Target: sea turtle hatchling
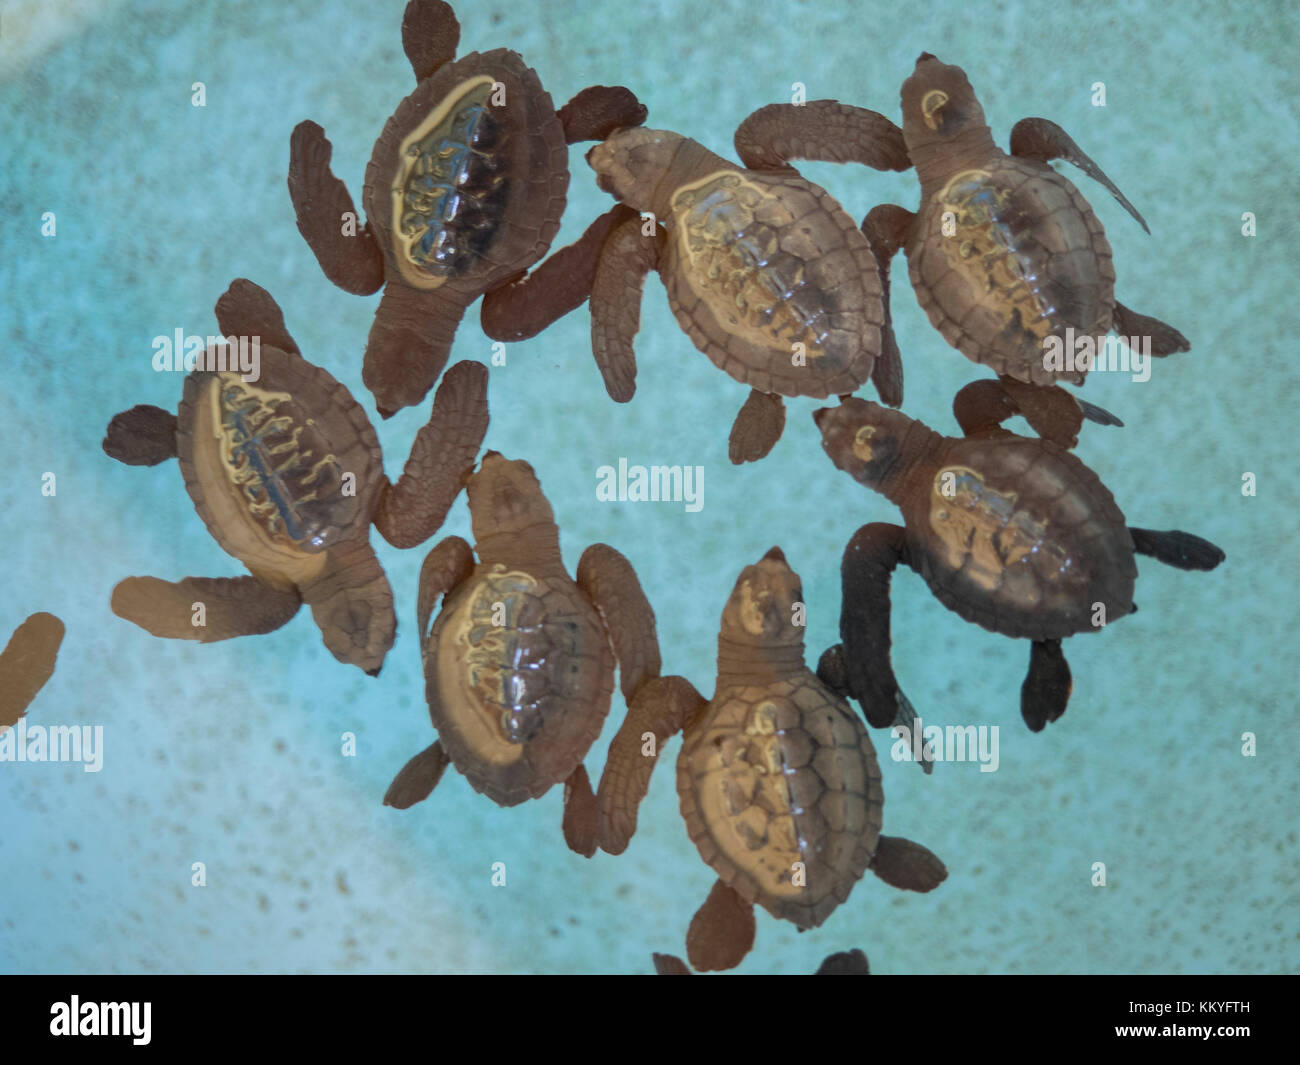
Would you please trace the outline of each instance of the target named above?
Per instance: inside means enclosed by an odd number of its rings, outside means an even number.
[[[485,300],[481,323],[491,338],[508,341],[527,338],[590,297],[593,351],[611,399],[626,403],[634,395],[636,368],[632,341],[639,328],[642,287],[648,271],[658,270],[679,325],[715,365],[751,389],[730,433],[729,457],[734,464],[762,459],[780,438],[786,417],[782,396],[825,397],[853,392],[870,378],[886,403],[901,403],[901,370],[896,361],[878,360],[884,314],[876,261],[859,227],[825,190],[801,177],[788,161],[797,158],[860,162],[887,171],[909,167],[901,132],[880,114],[827,101],[813,101],[797,109],[797,121],[744,122],[734,138],[741,167],[677,133],[645,128],[619,129],[586,155],[601,188],[613,194],[621,204],[597,219],[578,242],[557,252],[524,281]]]
[[[1186,570],[1211,570],[1224,560],[1223,550],[1199,537],[1179,531],[1159,532],[1129,526],[1108,489],[1088,466],[1051,440],[1022,437],[1001,428],[1001,422],[1019,412],[1009,393],[997,381],[983,380],[964,387],[954,399],[954,412],[965,438],[945,438],[905,415],[854,397],[814,413],[827,453],[836,466],[900,507],[904,525],[869,523],[856,532],[843,553],[841,635],[847,684],[873,727],[887,727],[915,714],[898,687],[890,662],[890,578],[898,562],[912,566],[943,604],[963,618],[1002,635],[1032,640],[1030,667],[1021,694],[1021,713],[1031,730],[1038,731],[1065,712],[1071,688],[1070,672],[1061,649],[1062,638],[1098,629],[1134,611],[1135,552]]]
[[[439,739],[409,761],[390,785],[384,804],[404,809],[429,796],[450,761],[477,790],[504,807],[542,796],[557,782],[566,782],[563,831],[570,848],[589,857],[595,852],[595,799],[582,761],[599,734],[609,710],[616,662],[623,696],[629,701],[647,678],[659,675],[660,661],[654,615],[630,564],[617,550],[599,543],[582,553],[575,582],[564,569],[553,512],[530,465],[489,451],[466,485],[478,559],[467,542],[456,536],[442,541],[427,556],[420,575],[418,617],[429,714]],[[442,608],[430,629],[430,618],[441,596]]]
[[[383,474],[380,446],[368,418],[344,386],[324,370],[307,362],[286,330],[280,308],[264,289],[238,278],[216,304],[216,316],[224,336],[260,339],[260,375],[249,381],[214,345],[186,378],[178,415],[154,406],[139,405],[112,418],[102,447],[111,457],[131,465],[155,465],[176,456],[195,509],[221,547],[247,566],[252,576],[214,579],[190,577],[174,584],[150,577],[130,577],[114,587],[112,611],[157,636],[207,642],[276,630],[308,602],[327,648],[340,660],[376,675],[396,635],[392,591],[367,536],[372,522],[394,547],[415,547],[437,531],[473,465],[488,423],[486,367],[470,361],[458,364],[439,387],[429,422],[419,430],[401,479],[393,486]]]
[[[718,679],[712,700],[706,700],[681,676],[650,680],[632,702],[627,718],[612,742],[597,798],[599,843],[608,853],[622,853],[636,828],[637,812],[663,744],[680,729],[685,739],[677,761],[677,791],[689,835],[719,879],[691,923],[686,942],[689,961],[698,970],[734,968],[755,940],[754,903],[803,930],[822,925],[868,868],[893,887],[930,892],[947,877],[942,861],[918,843],[881,835],[882,777],[870,736],[840,692],[843,679],[822,668],[816,675],[804,663],[804,628],[796,622],[802,598],[800,582],[777,547],[756,563],[743,569],[723,611],[718,642]]]
[[[305,120],[292,131],[288,183],[300,230],[328,278],[348,292],[365,295],[384,289],[365,352],[362,377],[384,417],[422,400],[442,372],[463,311],[482,294],[520,274],[544,255],[559,227],[569,179],[567,144],[597,139],[616,128],[644,122],[645,109],[626,88],[595,86],[582,91],[557,113],[537,74],[513,51],[502,49],[455,58],[461,28],[451,7],[440,0],[411,0],[404,11],[402,42],[418,83],[385,124],[367,167],[363,199],[367,222],[359,227],[348,188],[330,172],[331,146],[319,124]]]
[[[1083,383],[1090,363],[1074,361],[1076,353],[1100,354],[1107,333],[1113,329],[1124,342],[1149,337],[1152,357],[1190,350],[1188,340],[1172,326],[1130,310],[1115,299],[1112,252],[1099,219],[1072,183],[1048,165],[1053,158],[1068,161],[1105,187],[1149,233],[1145,221],[1114,184],[1058,125],[1042,118],[1025,118],[1012,127],[1009,155],[997,148],[964,70],[923,53],[902,88],[903,134],[921,185],[921,204],[916,214],[896,205],[878,205],[862,224],[879,262],[884,293],[886,349],[894,344],[889,316],[889,261],[901,246],[907,255],[911,281],[920,305],[947,342],[972,360],[1028,384]]]

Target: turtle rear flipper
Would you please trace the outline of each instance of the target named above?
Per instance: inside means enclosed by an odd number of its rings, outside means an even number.
[[[591,787],[590,780],[583,764],[579,764],[566,781],[564,791],[564,812],[562,826],[565,841],[571,850],[588,858],[594,855],[598,847],[598,822],[596,798]]]
[[[1072,688],[1072,676],[1061,646],[1061,640],[1033,641],[1030,666],[1022,686],[1021,697],[1021,714],[1031,731],[1039,732],[1049,723],[1057,720],[1065,713]]]
[[[915,214],[897,205],[885,204],[873,208],[864,219],[861,228],[876,261],[881,285],[884,319],[881,329],[881,350],[873,367],[872,381],[882,401],[888,406],[899,407],[903,398],[903,373],[900,354],[892,324],[890,305],[890,263],[906,240],[907,235],[915,220]]]
[[[438,69],[455,59],[461,32],[460,24],[451,6],[443,0],[410,0],[404,11],[401,32],[404,51],[412,66],[417,82],[432,76]]]
[[[633,341],[640,327],[640,310],[645,276],[659,264],[659,229],[649,236],[642,234],[643,221],[634,213],[613,227],[601,247],[591,288],[590,302],[593,354],[600,370],[608,393],[616,402],[628,402],[635,393],[636,366]]]
[[[947,870],[942,861],[924,846],[903,838],[880,835],[870,869],[882,880],[895,888],[920,892],[930,892],[947,878]]]
[[[362,226],[347,187],[329,170],[332,147],[319,124],[306,119],[296,126],[291,136],[288,185],[300,232],[314,253],[326,277],[345,291],[359,295],[368,295],[378,290],[384,282],[384,256],[368,221]]]
[[[1033,159],[1046,164],[1053,159],[1061,159],[1074,165],[1107,189],[1149,235],[1150,230],[1143,217],[1099,167],[1058,124],[1042,118],[1024,118],[1013,127],[1010,140],[1011,156]]]
[[[488,369],[478,362],[462,361],[451,368],[437,390],[430,418],[418,433],[400,479],[395,484],[385,483],[374,513],[374,524],[386,541],[398,548],[412,548],[426,541],[440,527],[473,468],[489,421],[487,399]]]
[[[0,729],[16,724],[29,705],[53,674],[59,649],[65,634],[65,626],[59,618],[46,612],[38,612],[28,617],[14,632],[0,656]]]
[[[881,171],[905,171],[912,166],[901,129],[889,119],[877,112],[831,100],[815,100],[800,104],[771,104],[754,111],[739,126],[734,137],[735,151],[746,167],[759,170],[779,169],[788,166],[791,159],[798,159],[841,163],[856,162]]]
[[[652,953],[652,960],[657,975],[692,975],[691,971],[684,961],[677,956],[659,953]]]
[[[598,836],[601,849],[611,854],[622,854],[635,831],[639,805],[646,794],[654,767],[665,743],[708,703],[688,681],[679,676],[655,677],[644,684],[631,701],[626,718],[611,742],[597,793]],[[644,733],[653,734],[653,751],[645,753]]]
[[[590,86],[582,90],[556,113],[563,128],[567,144],[603,140],[619,128],[637,127],[643,124],[648,114],[647,109],[630,90],[622,86]]]
[[[152,577],[130,577],[118,583],[112,592],[111,609],[116,615],[135,624],[157,637],[212,642],[247,635],[264,634],[280,628],[297,613],[302,601],[297,590],[277,588],[251,575],[234,578],[212,578],[188,577],[178,582],[168,582]]]
[[[739,964],[752,948],[757,930],[752,904],[746,901],[732,888],[719,879],[711,890],[709,896],[693,917],[687,933],[687,955],[691,965],[698,971],[719,971],[733,968]]]
[[[870,971],[867,957],[861,949],[854,949],[850,951],[833,953],[824,960],[814,975],[869,975]]]
[[[1151,357],[1165,357],[1190,350],[1190,343],[1179,331],[1158,319],[1140,314],[1116,302],[1112,314],[1112,330],[1127,344],[1128,338],[1149,337],[1151,346]]]
[[[1177,530],[1162,532],[1131,527],[1129,531],[1133,541],[1134,550],[1171,566],[1186,570],[1211,571],[1226,559],[1226,553],[1216,545],[1200,537]]]
[[[426,799],[438,784],[449,763],[449,759],[440,742],[436,742],[409,760],[398,773],[387,790],[383,799],[383,805],[404,810]]]
[[[780,439],[785,425],[786,413],[783,397],[778,394],[751,390],[750,394],[735,419],[729,437],[729,458],[732,463],[738,465],[759,460],[766,456]]]
[[[302,600],[310,606],[326,646],[339,661],[357,666],[369,675],[377,677],[387,652],[395,640],[396,622],[391,588],[371,545],[364,539],[351,539],[329,549],[324,570],[300,586]]]
[[[106,454],[124,464],[152,466],[177,456],[176,436],[179,422],[174,413],[152,405],[138,405],[113,416],[101,445]]]

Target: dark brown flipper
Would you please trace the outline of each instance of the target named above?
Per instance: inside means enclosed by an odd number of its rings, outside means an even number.
[[[882,327],[881,350],[873,367],[872,382],[884,404],[894,407],[900,406],[903,398],[903,372],[901,358],[893,328],[890,301],[890,268],[892,260],[904,243],[915,218],[914,214],[897,205],[885,204],[873,208],[864,219],[861,228],[868,241],[876,261],[880,277],[884,318]]]
[[[1005,420],[1016,415],[1022,415],[1039,436],[1067,449],[1075,447],[1086,414],[1101,424],[1122,425],[1121,421],[1102,408],[1089,404],[1086,412],[1083,402],[1059,386],[1036,386],[1000,374],[998,380],[980,380],[963,387],[954,399],[953,414],[967,437],[997,431]]]
[[[58,652],[65,634],[65,626],[59,618],[47,612],[37,612],[28,617],[14,632],[0,656],[0,729],[15,725],[54,672]]]
[[[1131,527],[1129,531],[1136,552],[1156,559],[1169,566],[1186,570],[1208,571],[1215,568],[1227,558],[1225,552],[1216,545],[1200,537],[1176,530],[1162,532]]]
[[[591,787],[590,780],[583,764],[579,764],[565,783],[564,796],[563,834],[567,844],[571,850],[588,858],[592,857],[597,849],[598,824],[596,799]]]
[[[814,975],[869,975],[870,971],[867,957],[861,949],[855,949],[850,951],[831,954],[823,962]]]
[[[152,577],[130,577],[118,583],[112,592],[111,607],[114,614],[139,626],[157,637],[213,642],[240,636],[268,633],[281,627],[297,613],[302,601],[297,590],[277,588],[253,576],[233,578],[188,577],[178,582],[168,582]],[[194,625],[196,603],[203,603],[203,625]]]
[[[657,953],[652,953],[652,959],[657,975],[692,975],[691,971],[684,961],[677,957],[672,955]]]
[[[288,185],[300,232],[314,253],[326,277],[345,291],[360,295],[371,295],[384,283],[383,255],[369,223],[362,224],[346,186],[329,171],[332,147],[320,126],[308,119],[300,123],[292,133]],[[345,232],[345,215],[351,215],[355,222],[352,236]]]
[[[1150,336],[1151,340],[1151,356],[1156,357],[1165,357],[1190,350],[1190,342],[1176,329],[1157,319],[1140,314],[1116,302],[1112,316],[1112,330],[1121,338]]]
[[[736,131],[734,142],[738,157],[751,169],[778,169],[788,165],[792,158],[844,163],[857,162],[878,170],[903,171],[912,167],[902,132],[892,121],[877,112],[840,103],[834,100],[816,100],[801,105],[773,104],[760,108],[747,117]]]
[[[643,220],[638,216],[627,218],[612,229],[601,251],[591,289],[592,341],[594,357],[601,372],[609,395],[617,402],[628,402],[635,393],[636,368],[633,341],[639,329],[641,300],[645,276],[658,265],[660,236],[657,227],[654,235],[648,236],[642,234]]]
[[[576,583],[600,613],[608,630],[620,673],[620,687],[625,699],[630,702],[644,683],[660,675],[661,663],[654,612],[630,563],[620,552],[605,544],[593,544],[582,554],[576,574]]]
[[[417,82],[429,77],[441,67],[455,58],[459,42],[461,28],[451,6],[441,0],[410,0],[405,9],[401,29],[403,49],[412,66]]]
[[[394,642],[396,627],[392,590],[377,557],[367,539],[355,538],[329,548],[323,572],[299,588],[304,603],[309,604],[326,646],[339,661],[357,666],[371,676],[378,676],[387,652]]]
[[[692,966],[701,972],[726,970],[736,967],[752,949],[756,932],[756,925],[752,904],[747,902],[733,889],[718,880],[714,885],[707,899],[693,917],[687,933],[687,956]]]
[[[432,745],[409,760],[399,772],[385,793],[383,805],[404,810],[426,799],[438,784],[450,761],[439,741],[435,741]]]
[[[851,692],[859,702],[868,723],[875,728],[890,727],[900,715],[901,695],[890,663],[890,583],[893,571],[899,563],[906,560],[906,533],[903,527],[880,523],[872,523],[859,528],[846,547],[841,564],[842,598],[840,629],[845,665]]]
[[[1081,398],[1075,397],[1077,403],[1084,418],[1100,425],[1123,427],[1125,423],[1114,414]]]
[[[1072,687],[1072,677],[1059,640],[1033,641],[1030,666],[1021,691],[1021,713],[1029,729],[1034,732],[1041,731],[1047,724],[1060,718],[1066,710]]]
[[[532,337],[554,322],[581,306],[590,296],[602,247],[611,229],[627,219],[640,217],[633,209],[619,204],[595,220],[578,241],[555,252],[533,270],[485,295],[480,310],[481,325],[488,338],[505,342],[514,342]]]
[[[387,284],[369,334],[363,363],[362,380],[375,398],[380,415],[386,419],[400,409],[419,404],[433,386],[446,364],[456,331],[466,307],[465,297],[460,293],[443,289],[427,291],[413,288],[398,280]]]
[[[843,645],[837,644],[826,649],[819,660],[816,673],[820,681],[835,693],[846,700],[853,697],[850,689]],[[904,727],[909,737],[916,724],[916,713],[905,694],[898,691],[898,711],[890,727]],[[933,752],[929,744],[923,744],[921,756],[918,763],[926,774],[932,774],[934,766]]]
[[[785,425],[786,411],[783,399],[780,395],[751,390],[750,394],[737,416],[731,430],[729,440],[729,457],[731,462],[736,465],[759,460],[766,456],[780,439]]]
[[[178,424],[176,414],[152,405],[139,405],[119,413],[111,419],[101,446],[106,454],[124,464],[142,466],[154,466],[177,455],[176,435]]]
[[[599,836],[600,848],[611,854],[620,854],[625,850],[636,828],[638,807],[646,793],[653,770],[664,744],[708,703],[688,681],[678,675],[650,679],[637,693],[630,705],[624,722],[612,740],[597,794]],[[653,753],[643,753],[645,732],[653,734]]]
[[[881,835],[878,840],[877,849],[870,868],[881,880],[895,888],[925,893],[931,891],[946,879],[947,871],[943,862],[927,848],[907,839]]]
[[[643,124],[648,114],[647,109],[630,90],[622,86],[590,86],[577,94],[556,113],[563,127],[567,144],[603,140],[619,128],[635,127]]]
[[[437,391],[429,421],[419,430],[399,482],[384,486],[374,514],[375,527],[391,545],[404,549],[420,545],[438,530],[472,470],[489,422],[487,399],[488,370],[480,363],[465,360],[450,368]]]
[[[1013,127],[1010,142],[1010,154],[1022,158],[1034,159],[1045,164],[1054,159],[1061,159],[1072,164],[1106,188],[1139,223],[1146,232],[1151,232],[1142,216],[1090,157],[1086,155],[1061,127],[1055,123],[1041,118],[1024,118]]]
[[[472,573],[475,565],[472,548],[465,540],[456,535],[441,541],[427,554],[422,566],[418,584],[417,619],[417,634],[422,646],[429,636],[429,623],[438,600],[469,577]]]
[[[260,337],[261,342],[292,354],[299,354],[299,349],[286,327],[281,308],[271,295],[263,288],[245,278],[236,278],[215,304],[215,313],[221,333],[225,336]]]

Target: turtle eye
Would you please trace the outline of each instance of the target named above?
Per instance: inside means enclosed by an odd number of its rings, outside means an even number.
[[[942,119],[939,113],[949,100],[948,94],[936,89],[926,93],[922,100],[921,107],[923,119],[927,127],[932,130],[938,130]]]

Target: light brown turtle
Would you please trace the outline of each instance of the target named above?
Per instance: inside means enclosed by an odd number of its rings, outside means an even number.
[[[384,417],[421,401],[444,368],[460,318],[475,298],[517,277],[545,254],[558,229],[569,180],[567,144],[600,138],[615,128],[644,121],[645,109],[626,88],[597,86],[582,91],[557,113],[537,75],[516,52],[502,49],[455,58],[461,28],[451,7],[440,0],[411,0],[404,11],[402,42],[419,84],[386,122],[367,166],[363,201],[368,222],[361,226],[346,186],[330,172],[331,146],[319,124],[304,120],[292,133],[288,183],[299,227],[328,278],[348,292],[365,295],[384,289],[365,352],[363,378]]]
[[[590,857],[596,849],[594,799],[583,761],[608,715],[616,663],[624,698],[630,700],[646,679],[659,675],[660,661],[654,615],[629,562],[612,547],[596,543],[583,552],[574,581],[564,567],[553,512],[530,465],[488,452],[467,487],[477,553],[459,536],[442,541],[427,556],[420,575],[418,619],[429,713],[439,739],[405,765],[390,787],[384,804],[404,809],[429,796],[450,761],[476,789],[504,807],[542,796],[557,782],[566,782],[563,832],[571,849]],[[441,596],[441,609],[430,630],[429,620]]]
[[[763,458],[780,437],[785,423],[784,396],[824,397],[852,392],[871,378],[885,402],[901,403],[901,375],[895,348],[892,360],[878,360],[884,316],[877,264],[859,228],[832,197],[789,165],[790,158],[860,161],[879,169],[907,169],[908,163],[900,131],[882,115],[829,101],[813,101],[799,108],[796,121],[752,116],[738,130],[734,141],[743,165],[732,163],[693,140],[669,131],[630,127],[613,133],[587,153],[599,185],[622,202],[595,222],[578,242],[556,253],[513,290],[498,293],[484,303],[483,327],[494,339],[517,340],[530,336],[590,296],[593,351],[611,399],[627,403],[636,391],[633,340],[639,328],[642,285],[649,270],[658,270],[679,325],[716,366],[752,389],[731,431],[729,453],[734,464]]]
[[[720,878],[691,923],[687,938],[688,957],[695,969],[714,970],[737,966],[754,943],[754,903],[803,930],[821,925],[869,868],[893,887],[929,892],[947,877],[942,861],[919,844],[881,834],[882,776],[869,735],[841,693],[843,680],[826,667],[815,674],[805,666],[802,587],[777,547],[743,570],[723,611],[718,644],[718,680],[712,700],[706,700],[681,676],[650,680],[632,701],[628,716],[612,742],[597,798],[600,847],[621,854],[636,829],[637,812],[663,744],[680,729],[685,740],[677,761],[677,789],[689,836]]]
[[[256,341],[261,351],[254,380],[222,345],[212,345],[186,379],[178,416],[155,406],[137,406],[112,418],[102,447],[109,456],[130,465],[153,465],[178,456],[186,487],[200,517],[220,546],[249,568],[251,577],[210,579],[190,577],[174,584],[150,577],[129,577],[113,589],[112,611],[157,636],[207,642],[275,630],[293,617],[302,602],[308,603],[327,647],[338,659],[376,675],[395,636],[392,590],[368,539],[371,522],[394,547],[416,547],[438,529],[473,465],[487,425],[487,370],[476,362],[459,363],[440,386],[429,422],[419,431],[401,479],[393,486],[384,475],[379,443],[365,412],[333,375],[307,362],[286,330],[280,308],[264,289],[238,278],[216,304],[218,324],[225,337]]]

